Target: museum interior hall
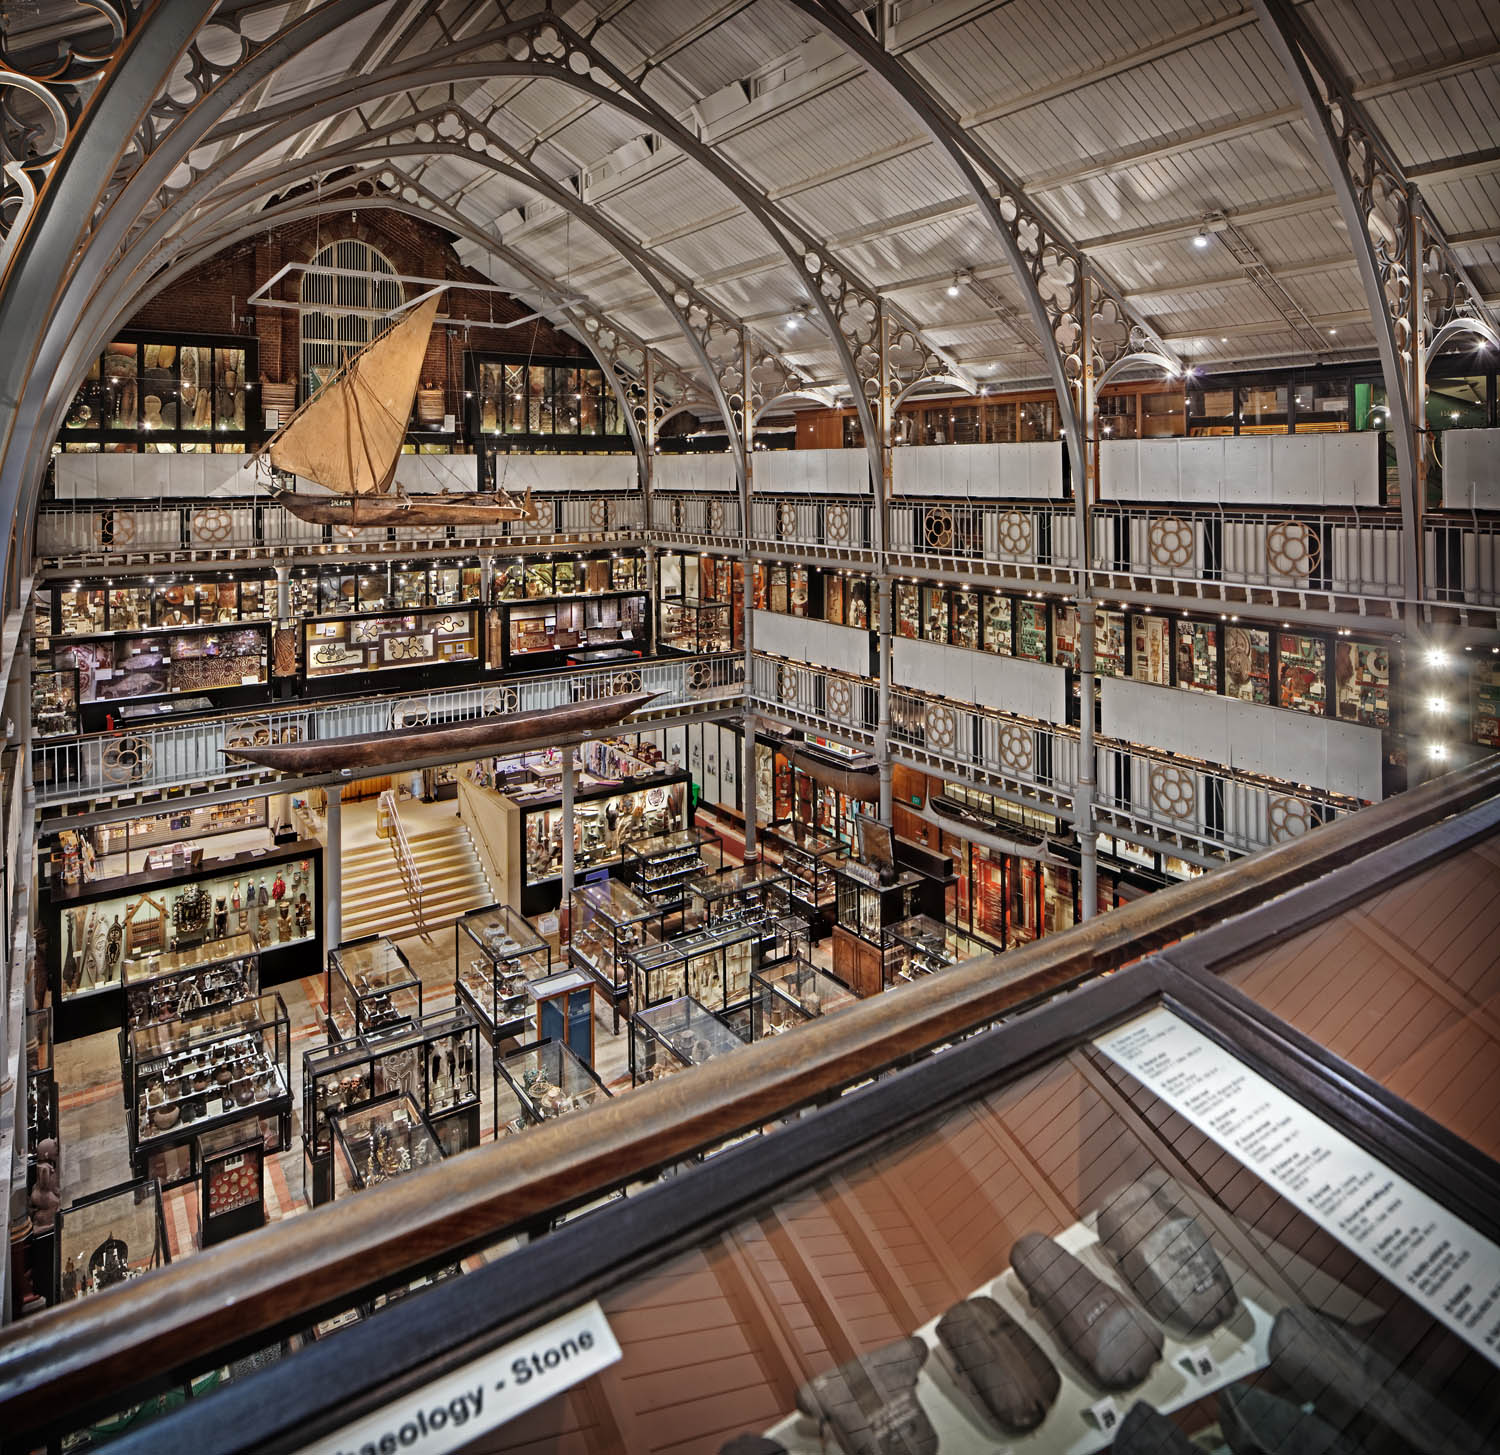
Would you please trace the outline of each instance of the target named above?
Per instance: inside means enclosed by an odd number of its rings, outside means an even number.
[[[0,1171],[0,1455],[1491,1455],[1500,1448],[1500,7],[1473,0],[0,0]]]

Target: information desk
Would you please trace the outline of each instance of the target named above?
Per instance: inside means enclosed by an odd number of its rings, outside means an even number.
[[[914,916],[889,927],[887,932],[894,955],[887,957],[891,968],[886,985],[903,983],[943,970],[962,961],[1000,953],[1000,947],[991,942],[959,930],[929,915]]]
[[[97,1293],[171,1262],[159,1185],[153,1178],[114,1187],[78,1201],[58,1214],[56,1287],[60,1304]]]
[[[619,1032],[619,1007],[631,991],[630,953],[641,945],[661,941],[665,911],[651,904],[620,881],[611,879],[575,888],[570,901],[569,962],[591,974],[613,1004],[615,1033]]]
[[[630,1021],[630,1053],[632,1080],[634,1086],[660,1079],[713,1058],[741,1048],[744,1043],[719,1017],[691,997],[683,996],[656,1006],[636,1011]]]
[[[304,1195],[316,1206],[332,1198],[334,1189],[330,1117],[395,1093],[409,1094],[422,1110],[448,1155],[478,1144],[480,1121],[478,1025],[466,1009],[460,1006],[429,1014],[415,1021],[304,1052],[302,1064],[302,1123]]]
[[[847,987],[806,959],[759,969],[752,976],[750,1030],[754,1041],[782,1032],[856,1002],[859,998]]]
[[[524,1035],[530,1006],[526,983],[544,978],[551,972],[551,946],[522,915],[507,905],[496,904],[469,912],[457,921],[455,943],[455,992],[457,999],[471,1009],[486,1040],[492,1045],[500,1038]]]
[[[328,1035],[332,1040],[346,1040],[365,1033],[419,1020],[422,1015],[422,983],[397,945],[383,936],[373,935],[342,945],[329,952],[326,978]]]
[[[337,1187],[346,1193],[364,1190],[442,1161],[444,1153],[438,1140],[410,1093],[399,1092],[330,1118],[338,1170]]]
[[[289,1145],[291,1116],[289,1019],[280,995],[265,992],[258,997],[184,1019],[119,1032],[131,1163],[139,1176],[156,1178],[166,1190],[197,1178],[196,1146],[201,1136],[227,1126],[258,1127],[269,1151],[280,1151]]]
[[[507,1096],[507,1105],[496,1104],[496,1137],[512,1135],[528,1127],[566,1115],[608,1098],[612,1095],[593,1071],[558,1040],[546,1040],[524,1047],[498,1060],[498,1068]]]

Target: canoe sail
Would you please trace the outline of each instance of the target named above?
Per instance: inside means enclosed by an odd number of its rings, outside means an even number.
[[[339,496],[386,495],[393,480],[441,294],[434,293],[386,333],[356,354],[345,368],[307,400],[266,446],[272,463],[277,469],[306,478]]]

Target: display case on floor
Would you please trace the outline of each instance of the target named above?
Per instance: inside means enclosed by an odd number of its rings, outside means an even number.
[[[504,1105],[497,1103],[496,1137],[511,1135],[524,1129],[584,1109],[611,1096],[595,1072],[558,1040],[544,1040],[524,1047],[498,1060],[498,1067],[506,1099]]]
[[[743,1047],[744,1043],[719,1017],[692,998],[685,996],[634,1012],[630,1022],[630,1062],[633,1085],[639,1085],[659,1079]]]
[[[56,1240],[58,1302],[65,1304],[119,1285],[170,1262],[160,1187],[153,1178],[122,1184],[82,1199],[58,1214],[59,1231]]]
[[[888,927],[888,943],[893,954],[886,956],[890,974],[886,985],[904,983],[941,971],[952,965],[974,958],[999,954],[1001,949],[992,942],[957,929],[929,915],[921,914]]]
[[[290,1076],[290,1030],[286,1006],[279,995],[265,992],[256,998],[180,1020],[120,1032],[122,1074],[131,1162],[138,1176],[155,1178],[168,1190],[198,1176],[197,1139],[222,1127],[258,1128],[268,1151],[280,1151],[289,1145],[291,1115]]]
[[[302,1067],[302,1126],[304,1195],[316,1206],[334,1196],[332,1116],[393,1094],[409,1094],[426,1115],[446,1154],[452,1155],[479,1143],[480,1115],[478,1025],[465,1008],[458,1007],[430,1013],[418,1021],[304,1052]]]
[[[575,889],[570,899],[570,963],[590,973],[614,1006],[614,1029],[618,1033],[620,1003],[629,996],[631,985],[630,953],[643,944],[658,942],[662,939],[663,911],[644,900],[621,881],[609,879]]]
[[[509,906],[497,904],[469,912],[456,921],[455,996],[471,1009],[486,1040],[493,1045],[499,1038],[524,1036],[531,1003],[526,991],[528,982],[545,978],[551,971],[551,948],[529,921]]]
[[[837,918],[833,939],[833,971],[862,997],[877,994],[889,984],[902,957],[892,945],[886,932],[889,927],[922,911],[922,877],[910,870],[899,870],[892,883],[882,884],[874,872],[851,864],[835,873]]]
[[[671,941],[643,946],[632,953],[632,1008],[638,1010],[689,995],[711,1011],[718,1012],[742,1003],[750,994],[751,975],[761,962],[763,926],[758,922],[710,926],[675,937]]]
[[[399,946],[383,936],[372,935],[344,944],[329,952],[326,976],[327,1027],[330,1039],[343,1040],[416,1021],[422,1017],[422,983]]]
[[[256,997],[260,989],[258,956],[249,946],[247,937],[244,952],[200,967],[160,969],[153,975],[139,960],[125,963],[126,1028],[130,1029],[189,1016],[202,1010]]]
[[[595,1055],[593,1003],[599,988],[593,977],[586,971],[569,966],[528,985],[526,992],[535,1005],[533,1024],[535,1035],[540,1039],[550,1039],[566,1045],[577,1058],[591,1066]]]
[[[711,928],[766,920],[787,914],[790,909],[789,876],[782,870],[763,861],[728,868],[719,874],[695,876],[686,883],[684,890],[684,920],[689,926]]]
[[[361,1191],[442,1161],[444,1155],[439,1141],[410,1093],[400,1092],[330,1118],[339,1191],[346,1193]]]
[[[790,878],[790,892],[797,907],[808,916],[812,937],[815,941],[824,937],[830,930],[837,917],[836,874],[848,862],[848,848],[840,839],[811,830],[799,824],[787,823],[776,826],[770,834],[781,849],[781,865]]]
[[[807,960],[799,960],[762,968],[752,976],[750,1029],[752,1039],[757,1040],[782,1032],[856,1002],[859,998],[848,987]]]
[[[200,1167],[199,1246],[206,1247],[264,1225],[266,1218],[264,1201],[265,1147],[257,1126],[249,1134],[240,1126],[228,1126],[198,1137],[197,1154]]]
[[[48,931],[48,963],[60,1040],[127,1025],[125,986],[206,968],[255,954],[261,986],[274,986],[321,970],[322,846],[307,839],[269,852],[261,850],[97,880],[70,891],[57,885],[42,899],[40,916]]]
[[[723,864],[722,843],[713,831],[694,826],[636,841],[622,855],[622,871],[642,897],[663,908],[676,907],[682,903],[684,885],[691,877],[720,870]]]

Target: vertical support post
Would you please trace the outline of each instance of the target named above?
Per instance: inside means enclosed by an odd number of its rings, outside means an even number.
[[[341,823],[341,786],[336,784],[326,788],[325,845],[325,953],[342,943],[341,871],[342,864]]]
[[[276,580],[276,615],[278,623],[285,624],[291,618],[290,585],[290,566],[285,564],[277,564],[275,568]]]
[[[645,465],[642,486],[648,540],[654,539],[654,463],[657,442],[656,401],[653,358],[649,349],[645,353],[643,380],[645,392],[644,415],[641,432]],[[658,592],[657,554],[654,545],[647,545],[646,553],[649,636],[649,655],[654,657],[658,649],[658,627],[660,604]]]
[[[575,865],[574,861],[575,777],[574,747],[571,743],[563,745],[562,754],[561,806],[562,859],[561,870],[561,918],[566,920],[570,906],[574,883]]]
[[[1097,837],[1093,823],[1097,755],[1095,747],[1095,604],[1090,595],[1090,505],[1095,483],[1098,411],[1093,324],[1095,283],[1087,275],[1081,282],[1082,372],[1077,384],[1079,417],[1082,428],[1082,469],[1074,480],[1079,638],[1080,736],[1076,786],[1073,803],[1075,822],[1080,844],[1080,911],[1083,921],[1093,918],[1097,907]]]
[[[493,556],[486,555],[481,557],[480,568],[480,589],[479,598],[481,610],[490,604],[494,578],[494,560]]]
[[[745,861],[750,862],[753,855],[758,858],[758,849],[756,845],[756,826],[758,818],[758,779],[756,759],[756,737],[758,721],[754,713],[746,713],[742,720],[743,734],[743,763],[741,774],[743,813],[745,828]]]
[[[1426,317],[1423,258],[1426,245],[1423,212],[1417,187],[1409,186],[1410,227],[1409,232],[1409,349],[1407,355],[1409,374],[1408,396],[1410,424],[1413,434],[1413,499],[1408,517],[1415,535],[1411,557],[1415,565],[1415,576],[1407,585],[1407,597],[1415,603],[1425,599],[1425,557],[1424,522],[1429,452],[1427,418],[1427,352]]]
[[[880,468],[872,478],[872,543],[878,564],[877,592],[878,712],[875,747],[879,774],[879,819],[894,831],[892,807],[893,793],[893,771],[890,756],[890,725],[892,616],[891,583],[886,552],[886,512],[892,481],[893,403],[889,352],[889,314],[882,303],[879,312],[879,387],[876,416]]]
[[[742,461],[741,480],[741,530],[743,649],[744,688],[748,697],[753,679],[754,573],[749,543],[749,523],[753,474],[753,437],[755,420],[751,375],[751,355],[747,333],[741,332],[741,410],[738,433]],[[747,864],[758,858],[752,775],[745,796],[746,810],[744,818],[744,859]],[[753,716],[746,715],[747,756],[753,766]]]

